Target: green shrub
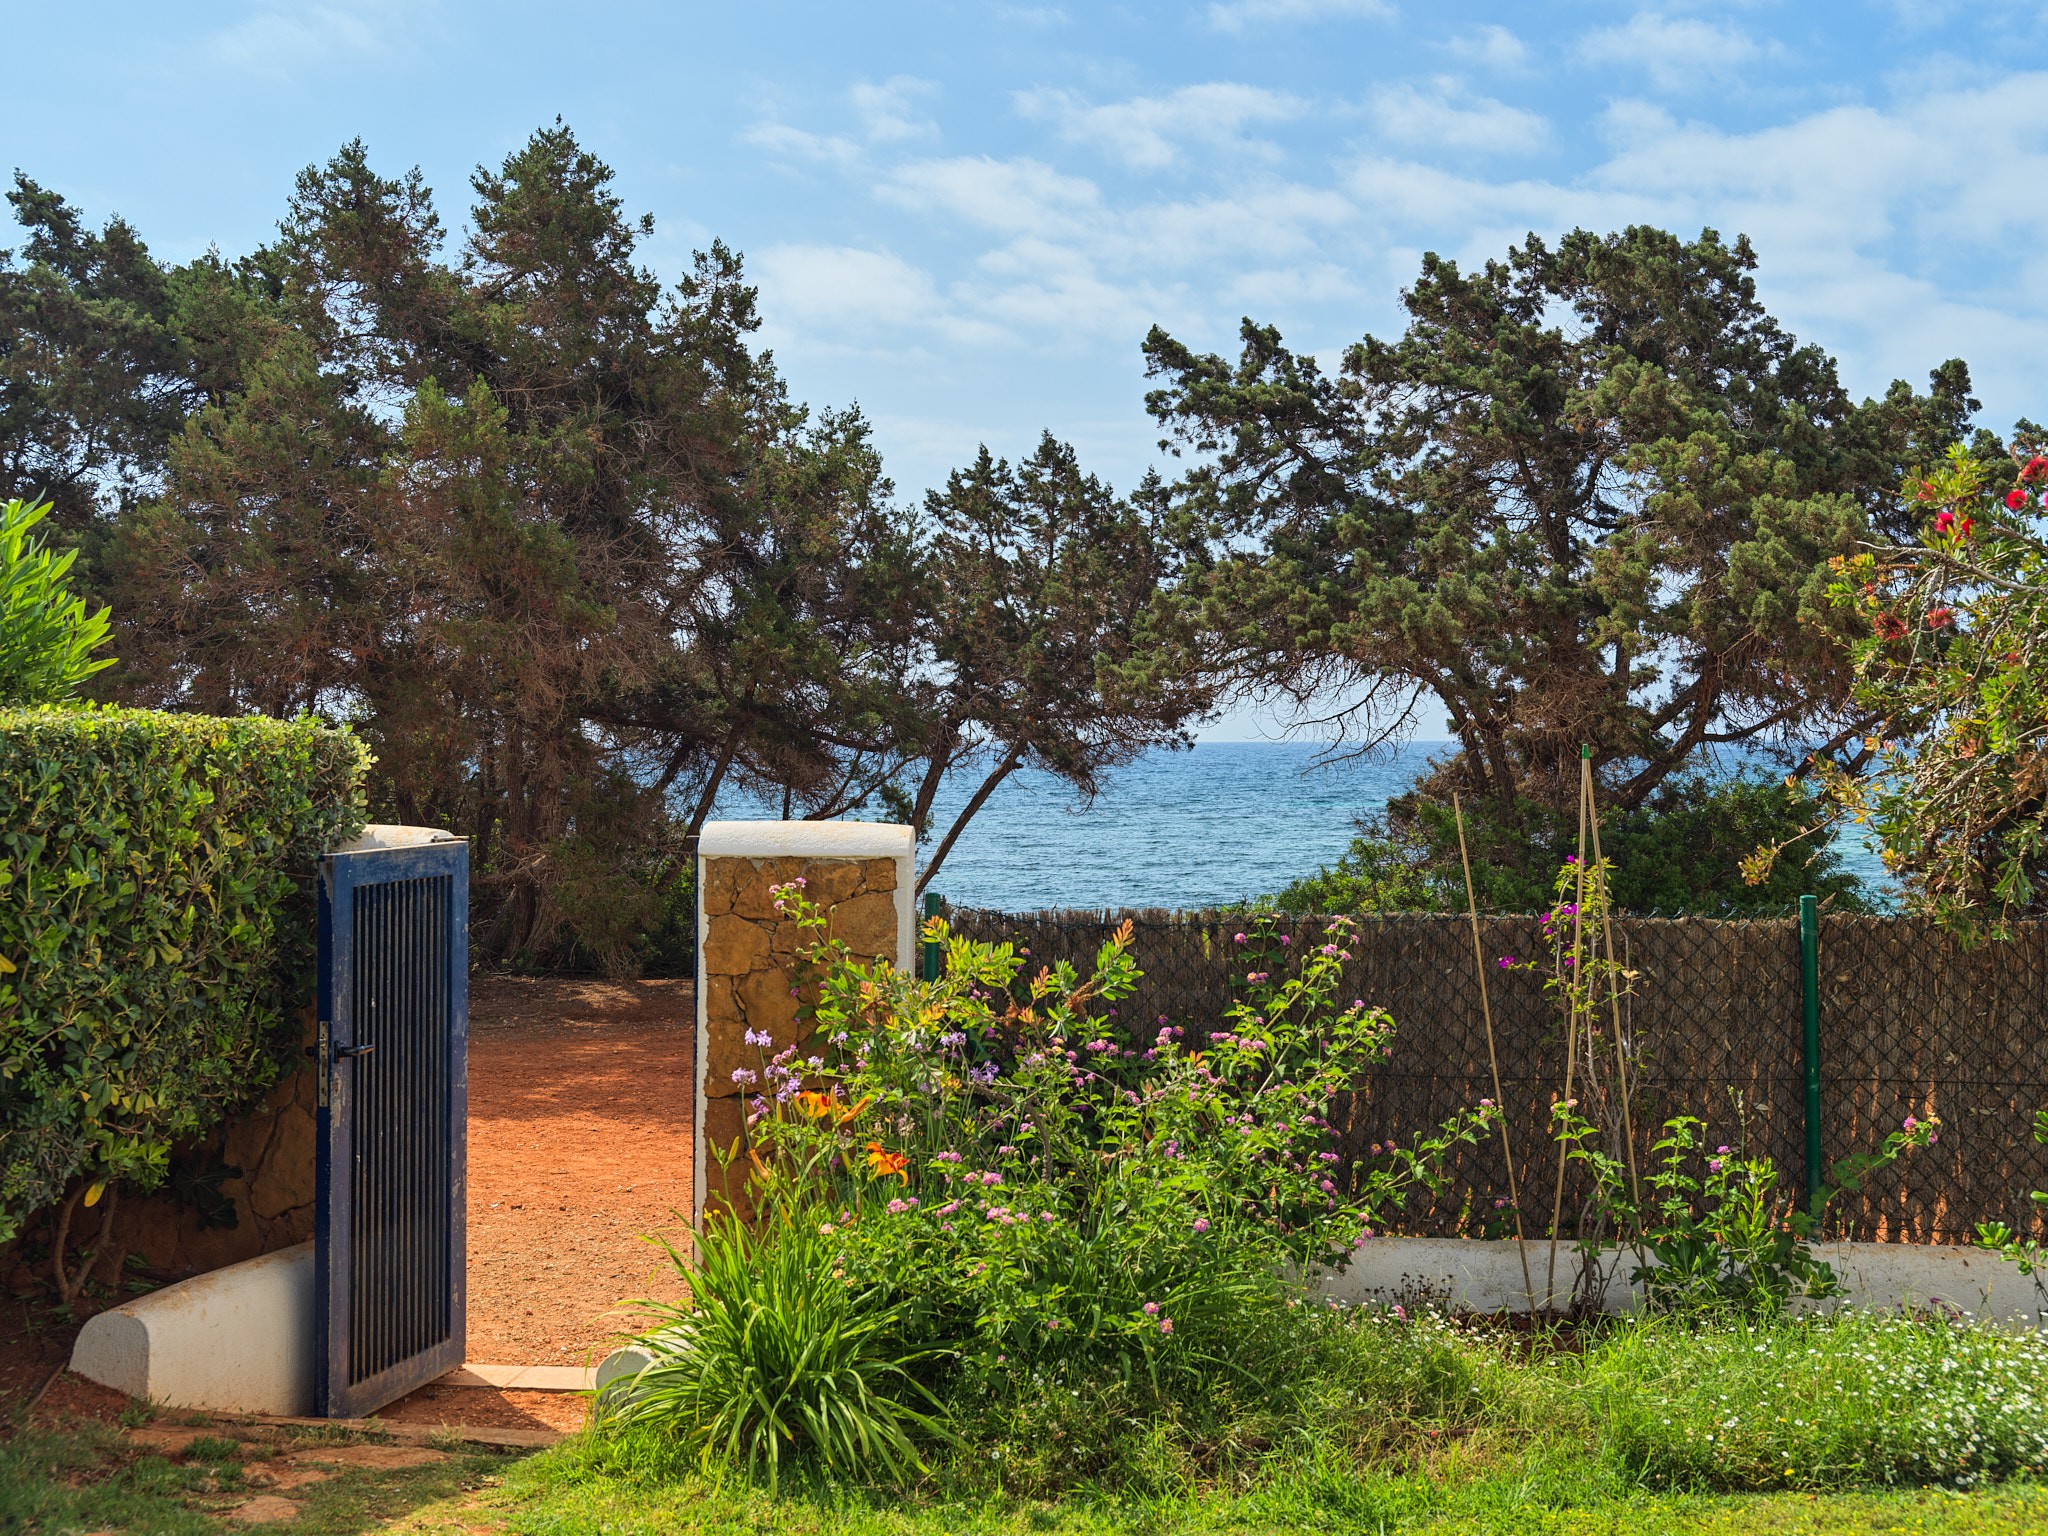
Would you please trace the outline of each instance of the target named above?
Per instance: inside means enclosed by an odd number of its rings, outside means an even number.
[[[228,719],[96,708],[0,710],[0,1074],[0,1239],[78,1180],[152,1187],[165,1176],[171,1143],[205,1129],[270,1085],[296,1036],[295,1006],[310,997],[313,954],[312,877],[319,854],[361,829],[366,752],[353,736],[310,720]]]
[[[1801,894],[1816,894],[1844,913],[1869,910],[1868,895],[1831,845],[1804,836],[1824,816],[1821,804],[1810,790],[1774,780],[1685,778],[1667,782],[1635,809],[1602,818],[1602,851],[1615,865],[1613,895],[1616,912],[1731,917],[1788,915]],[[1467,899],[1453,807],[1418,791],[1393,800],[1385,814],[1366,820],[1338,863],[1294,882],[1269,899],[1271,905],[1288,912],[1464,911]],[[1549,906],[1551,874],[1577,846],[1577,818],[1523,799],[1508,816],[1491,799],[1473,798],[1462,806],[1477,902],[1483,911],[1533,914]],[[1744,865],[1759,849],[1784,848],[1757,885],[1748,883]]]
[[[109,611],[103,607],[95,614],[69,592],[67,579],[76,551],[56,554],[30,532],[51,511],[50,504],[30,505],[17,499],[0,506],[0,706],[54,703],[69,697],[88,676],[113,664],[111,659],[94,660],[90,654],[109,638]]]

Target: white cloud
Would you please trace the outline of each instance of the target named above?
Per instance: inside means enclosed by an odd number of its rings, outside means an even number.
[[[854,133],[820,134],[769,117],[749,126],[736,135],[740,142],[761,148],[780,158],[808,160],[844,168],[855,164],[872,148],[937,136],[936,124],[916,111],[914,103],[935,91],[932,83],[907,76],[895,76],[880,84],[856,83],[845,94],[858,126]]]
[[[1528,48],[1517,35],[1505,27],[1495,24],[1489,24],[1453,38],[1446,46],[1454,56],[1495,71],[1506,72],[1519,70],[1527,63]]]
[[[1218,30],[1236,32],[1261,24],[1279,24],[1339,19],[1390,19],[1397,13],[1387,0],[1227,0],[1209,5],[1210,24]]]
[[[1055,122],[1063,139],[1103,148],[1136,170],[1160,169],[1180,161],[1184,145],[1193,142],[1212,148],[1231,146],[1271,149],[1244,138],[1244,131],[1253,125],[1282,123],[1304,114],[1307,104],[1292,95],[1238,83],[1216,82],[1183,87],[1166,95],[1137,97],[1103,105],[1091,105],[1070,91],[1043,89],[1017,93],[1017,108],[1027,116]]]
[[[839,135],[820,135],[774,120],[767,120],[742,129],[737,139],[782,159],[803,159],[849,167],[861,157],[863,146],[851,137]]]
[[[208,36],[204,48],[216,59],[232,67],[260,74],[287,76],[308,65],[390,50],[393,33],[412,28],[422,7],[401,5],[395,0],[342,0],[338,3],[300,5],[278,0],[262,0],[250,15]]]
[[[1401,144],[1493,153],[1533,151],[1544,146],[1550,130],[1544,117],[1486,96],[1467,93],[1456,79],[1439,76],[1427,90],[1408,82],[1374,90],[1370,100],[1370,111],[1381,137]]]
[[[1672,93],[1703,87],[1727,76],[1736,67],[1759,60],[1764,50],[1742,30],[1694,18],[1662,15],[1640,10],[1625,24],[1593,31],[1580,40],[1579,55],[1587,63],[1641,68],[1658,89]]]
[[[915,112],[912,103],[933,93],[933,84],[912,77],[898,75],[878,85],[856,84],[848,93],[850,102],[862,123],[866,141],[871,144],[891,143],[936,136],[936,126],[930,119]]]
[[[1089,180],[1063,175],[1035,159],[1001,160],[982,156],[915,161],[902,167],[876,190],[885,200],[910,211],[947,214],[999,234],[1074,234],[1083,229],[1101,204],[1100,190]]]

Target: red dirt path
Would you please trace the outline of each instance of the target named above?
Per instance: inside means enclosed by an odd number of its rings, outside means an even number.
[[[479,976],[471,990],[469,1076],[468,1359],[493,1364],[582,1364],[603,1354],[631,1319],[616,1308],[631,1298],[677,1299],[682,1291],[664,1255],[640,1237],[658,1232],[675,1241],[687,1223],[692,1193],[694,1001],[689,981],[606,982]]]

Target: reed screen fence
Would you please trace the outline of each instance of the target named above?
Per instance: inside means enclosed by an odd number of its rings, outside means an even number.
[[[1825,1235],[1875,1241],[1970,1242],[1978,1222],[1995,1219],[2038,1234],[2044,1227],[2027,1191],[2048,1187],[2048,1152],[2028,1134],[2034,1112],[2048,1103],[2048,921],[2022,924],[2012,939],[1964,950],[1930,920],[1824,915],[1820,927],[1820,1123],[1824,1163],[1876,1148],[1909,1115],[1941,1119],[1941,1136],[1832,1206]],[[1797,921],[1616,918],[1617,957],[1637,975],[1622,1018],[1638,1066],[1634,1120],[1640,1157],[1665,1117],[1685,1111],[1706,1120],[1709,1138],[1772,1157],[1787,1194],[1798,1195],[1806,1156],[1801,958]],[[1343,1105],[1341,1153],[1355,1160],[1375,1141],[1409,1137],[1494,1094],[1469,923],[1463,916],[1403,915],[1362,919],[1344,991],[1392,1014],[1397,1026],[1393,1056]],[[1032,965],[1066,959],[1084,968],[1122,920],[1135,924],[1134,956],[1144,975],[1135,995],[1118,1005],[1119,1022],[1148,1035],[1164,1017],[1198,1040],[1221,1023],[1243,973],[1232,940],[1243,915],[1142,911],[1015,914],[951,908],[956,933],[1028,949]],[[1498,970],[1498,957],[1547,954],[1535,917],[1487,917],[1479,921],[1500,1074],[1527,1235],[1547,1235],[1556,1159],[1549,1108],[1564,1086],[1564,1029],[1538,972]],[[1396,1225],[1412,1235],[1512,1236],[1506,1168],[1497,1134],[1457,1151],[1446,1192],[1413,1200]],[[1322,931],[1318,918],[1279,918],[1298,952]],[[1562,1227],[1570,1234],[1586,1191],[1568,1179]]]

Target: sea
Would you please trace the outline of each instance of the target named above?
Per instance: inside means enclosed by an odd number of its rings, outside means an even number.
[[[1198,742],[1189,750],[1155,751],[1108,775],[1100,794],[1087,803],[1052,775],[1021,770],[998,787],[952,848],[929,888],[957,905],[1015,912],[1049,909],[1206,908],[1268,894],[1335,861],[1346,851],[1361,816],[1380,809],[1455,745],[1416,741],[1363,756],[1319,741]],[[918,849],[921,863],[980,781],[964,775],[943,787],[932,818],[938,831]],[[1846,864],[1876,891],[1886,883],[1874,850],[1851,838],[1838,844]],[[759,817],[762,807],[737,794],[721,799],[718,816]],[[1767,771],[1764,764],[1733,759],[1721,771]]]

